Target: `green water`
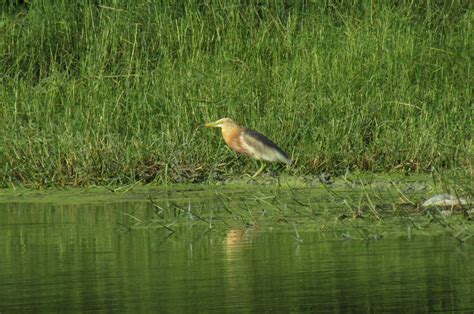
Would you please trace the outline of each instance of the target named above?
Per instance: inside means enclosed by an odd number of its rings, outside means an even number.
[[[377,312],[388,311],[429,312],[441,310],[472,311],[474,306],[474,249],[472,240],[461,243],[450,235],[438,236],[386,237],[379,240],[343,240],[325,232],[303,229],[297,233],[288,228],[262,228],[257,224],[235,229],[230,222],[226,228],[191,224],[170,224],[176,233],[160,228],[129,228],[127,214],[133,213],[134,217],[153,217],[154,209],[148,202],[125,202],[72,205],[64,198],[65,206],[46,202],[33,204],[5,202],[0,205],[0,312],[35,311],[81,311],[102,310],[136,312],[153,311],[176,313],[201,311],[258,312],[264,311],[305,312]]]

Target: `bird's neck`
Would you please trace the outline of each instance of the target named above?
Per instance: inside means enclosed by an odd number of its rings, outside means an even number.
[[[225,141],[228,145],[232,147],[233,144],[231,142],[236,139],[239,138],[240,134],[242,128],[239,126],[235,124],[233,125],[227,125],[222,127],[221,129],[222,135]]]
[[[223,135],[223,136],[230,135],[235,131],[241,129],[241,127],[236,124],[231,124],[233,125],[224,125],[221,127],[221,131]]]

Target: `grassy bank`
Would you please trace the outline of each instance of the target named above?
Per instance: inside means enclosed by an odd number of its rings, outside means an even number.
[[[217,131],[196,128],[202,122],[227,116],[266,134],[291,154],[296,163],[288,172],[297,175],[347,169],[425,171],[435,167],[439,169],[462,169],[472,175],[473,134],[472,71],[474,11],[468,1],[400,1],[396,4],[360,2],[340,4],[336,1],[294,2],[278,5],[273,2],[230,2],[212,1],[204,5],[118,1],[106,1],[90,4],[39,0],[26,4],[10,2],[1,6],[0,37],[0,114],[2,135],[0,139],[0,185],[20,184],[51,185],[123,184],[135,182],[197,181],[223,173],[230,175],[255,170],[255,164],[228,151]]]

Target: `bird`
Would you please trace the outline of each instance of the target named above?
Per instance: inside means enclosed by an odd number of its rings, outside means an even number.
[[[252,177],[253,178],[257,177],[266,167],[264,161],[269,162],[280,162],[290,165],[292,161],[286,152],[285,152],[264,135],[254,130],[249,129],[239,125],[230,118],[223,118],[216,121],[204,124],[204,127],[209,128],[221,128],[223,138],[228,146],[235,151],[249,156],[260,161],[261,165],[259,169]]]

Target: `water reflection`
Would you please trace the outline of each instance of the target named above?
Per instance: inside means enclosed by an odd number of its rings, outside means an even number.
[[[251,229],[245,230],[247,229],[232,229],[227,231],[224,239],[226,259],[231,262],[234,259],[239,259],[239,254],[241,251],[243,246],[251,244],[252,231]]]
[[[125,212],[144,217],[151,209],[141,204],[117,204],[100,206],[28,206],[2,205],[0,212],[0,260],[2,269],[0,273],[0,311],[87,311],[91,310],[184,312],[205,311],[242,311],[249,312],[272,311],[298,312],[411,311],[466,310],[474,308],[474,250],[471,243],[460,245],[452,238],[428,238],[416,237],[411,240],[355,241],[342,242],[325,240],[317,233],[301,233],[302,242],[296,242],[292,233],[272,232],[263,233],[253,229],[236,229],[223,234],[219,230],[207,232],[203,228],[187,227],[171,236],[163,230],[134,230],[126,233],[118,227]]]

